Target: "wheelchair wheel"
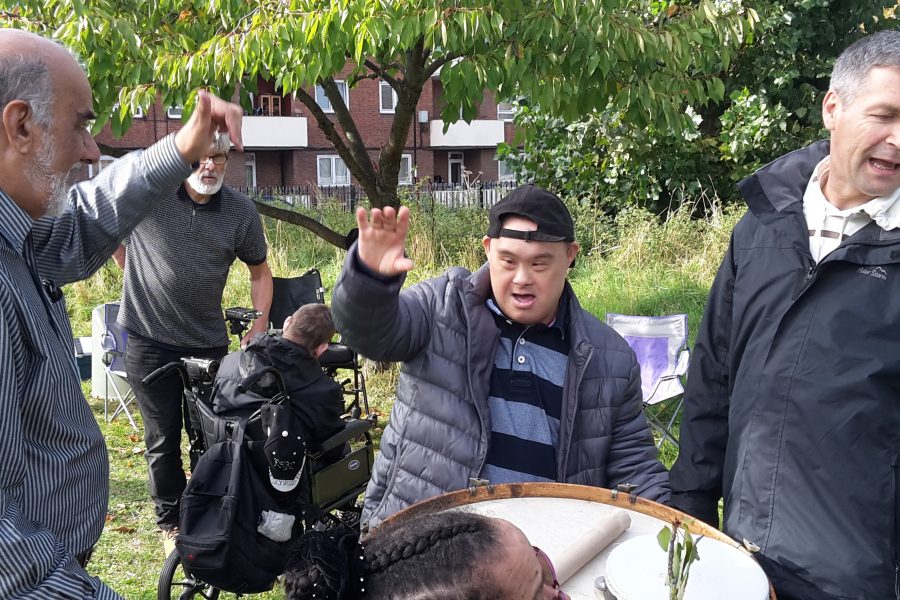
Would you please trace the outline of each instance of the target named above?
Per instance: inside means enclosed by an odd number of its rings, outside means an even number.
[[[208,600],[214,600],[218,599],[220,591],[210,585],[196,579],[185,572],[182,565],[177,551],[173,551],[166,559],[163,565],[158,584],[157,596],[158,600],[184,600],[196,598],[202,598]]]

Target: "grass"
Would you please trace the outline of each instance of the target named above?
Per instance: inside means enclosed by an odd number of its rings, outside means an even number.
[[[607,312],[654,315],[687,312],[693,340],[711,282],[728,242],[731,229],[742,213],[736,209],[722,210],[714,205],[707,219],[691,219],[688,208],[677,211],[664,221],[642,211],[625,211],[614,221],[577,210],[577,225],[583,248],[576,267],[570,273],[570,280],[583,307],[602,319]],[[89,399],[107,441],[111,466],[108,522],[88,570],[127,598],[154,599],[163,555],[147,490],[147,473],[142,440],[121,416],[108,425],[103,418],[102,401]],[[407,249],[417,268],[407,278],[408,285],[435,275],[453,264],[475,269],[483,262],[480,240],[487,223],[484,211],[450,211],[429,207],[415,209]],[[267,220],[267,234],[270,245],[269,261],[275,276],[299,275],[312,266],[320,270],[327,289],[331,289],[341,267],[344,252],[291,225]],[[66,287],[67,303],[76,337],[90,335],[90,312],[94,306],[120,297],[122,275],[111,262],[90,279]],[[384,424],[393,400],[398,372],[396,365],[382,371],[367,364],[367,384],[371,406],[382,414]],[[231,270],[223,302],[225,306],[249,305],[249,277],[245,267],[237,263]],[[316,216],[338,231],[348,231],[354,224],[353,216],[326,205]],[[664,444],[660,457],[668,467],[675,460],[677,450]],[[257,598],[280,598],[284,595],[276,590]]]

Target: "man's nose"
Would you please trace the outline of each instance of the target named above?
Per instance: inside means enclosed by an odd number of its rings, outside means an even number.
[[[97,163],[100,159],[101,155],[99,148],[93,137],[89,132],[85,131],[86,140],[84,144],[84,147],[81,159],[80,159],[82,163],[89,164]]]

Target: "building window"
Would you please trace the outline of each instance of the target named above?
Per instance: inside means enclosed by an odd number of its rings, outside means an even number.
[[[183,112],[183,105],[174,105],[168,107],[167,112],[167,117],[170,119],[181,119]]]
[[[102,155],[97,163],[88,165],[88,174],[89,178],[94,176],[100,173],[104,169],[111,165],[117,158],[107,155]]]
[[[463,152],[448,152],[448,183],[452,185],[459,185],[463,183],[463,178],[465,167]]]
[[[410,185],[413,183],[412,178],[412,156],[408,154],[403,154],[401,158],[400,167],[398,178],[398,184],[403,185]]]
[[[254,153],[245,153],[245,168],[246,186],[250,188],[254,188],[257,186],[256,157]]]
[[[333,107],[324,90],[321,85],[316,85],[315,96],[317,104],[321,107],[324,112],[329,113],[334,112]],[[335,83],[339,91],[345,105],[349,110],[349,103],[348,90],[346,82],[341,80],[335,80]]]
[[[380,111],[382,113],[394,113],[397,103],[397,93],[387,82],[381,81],[379,85]]]
[[[340,186],[346,186],[350,184],[350,178],[349,173],[342,159],[338,156],[326,156],[317,156],[318,185],[321,187]]]
[[[498,180],[504,182],[510,182],[515,181],[515,175],[512,171],[508,166],[505,160],[498,160]]]
[[[513,121],[515,113],[515,107],[512,103],[504,102],[500,102],[497,106],[497,116],[498,120],[509,121]]]
[[[132,118],[144,118],[143,108],[139,106],[133,111]],[[115,113],[120,110],[120,103],[117,102],[113,105],[112,112]]]
[[[259,108],[263,116],[281,116],[281,97],[279,96],[268,94],[259,95]]]

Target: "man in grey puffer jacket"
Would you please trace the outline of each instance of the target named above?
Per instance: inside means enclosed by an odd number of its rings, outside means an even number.
[[[474,274],[460,267],[401,291],[405,274],[414,265],[403,253],[409,222],[408,208],[372,209],[370,220],[364,208],[358,210],[359,240],[350,250],[334,291],[332,308],[337,328],[350,346],[371,359],[403,362],[395,402],[365,498],[364,521],[372,526],[401,509],[420,500],[466,487],[473,477],[495,482],[556,481],[607,487],[630,482],[643,497],[662,502],[669,500],[668,474],[660,463],[642,410],[639,367],[626,341],[582,308],[565,278],[579,250],[570,213],[560,199],[543,189],[528,185],[519,187],[491,209],[489,230],[483,241],[488,262]]]

